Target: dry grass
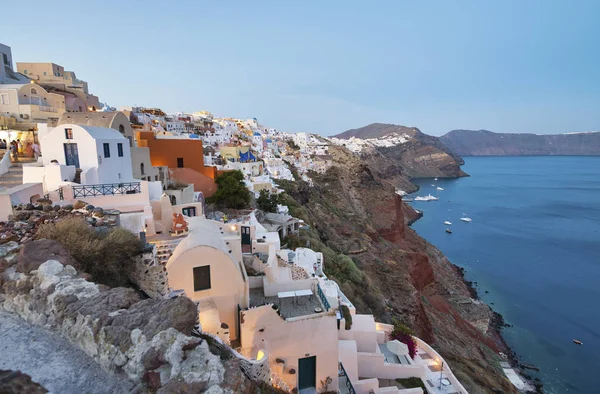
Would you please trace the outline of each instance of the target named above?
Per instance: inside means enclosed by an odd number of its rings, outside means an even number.
[[[106,232],[101,232],[90,226],[82,219],[76,218],[69,218],[54,224],[45,224],[40,227],[35,235],[37,239],[45,238],[55,240],[63,245],[77,262],[81,264],[82,270],[92,276],[93,281],[113,287],[122,286],[131,286],[128,275],[132,263],[132,257],[141,252],[142,248],[141,241],[133,234],[124,228],[116,228]]]

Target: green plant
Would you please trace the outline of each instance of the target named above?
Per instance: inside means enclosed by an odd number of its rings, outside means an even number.
[[[113,287],[130,285],[129,274],[132,264],[132,258],[143,250],[143,246],[139,238],[126,229],[116,228],[106,232],[100,232],[89,226],[84,220],[77,218],[68,218],[53,224],[43,224],[38,230],[35,237],[39,239],[44,238],[54,240],[63,245],[75,260],[80,264],[83,271],[91,275],[94,282]]]
[[[244,209],[250,204],[250,193],[244,183],[244,177],[242,172],[238,170],[228,171],[216,177],[215,181],[218,187],[214,195],[208,198],[206,202],[216,205],[221,208]]]
[[[416,377],[412,377],[410,378],[400,378],[396,379],[396,382],[400,384],[403,388],[422,388],[424,393],[428,393],[425,385],[421,379]]]
[[[352,326],[352,315],[348,306],[346,305],[341,305],[341,311],[343,316],[345,320],[345,328],[346,330],[350,330]]]
[[[279,200],[278,195],[274,193],[270,193],[267,189],[263,189],[259,191],[259,196],[256,201],[259,208],[264,211],[273,213],[277,211],[277,207]]]
[[[415,339],[414,339],[412,330],[406,326],[398,322],[396,322],[392,331],[390,335],[390,340],[397,340],[407,345],[409,352],[410,357],[414,360],[417,350],[417,344]]]

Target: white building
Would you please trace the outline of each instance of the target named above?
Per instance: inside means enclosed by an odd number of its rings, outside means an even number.
[[[44,153],[43,158],[44,165],[48,165],[55,160],[61,165],[72,166],[81,170],[81,178],[82,184],[120,183],[134,180],[133,179],[129,141],[119,132],[111,128],[70,124],[64,124],[57,127],[50,129],[41,142],[41,148]]]
[[[0,84],[20,84],[29,83],[30,79],[20,73],[14,71],[13,64],[11,47],[0,43]]]
[[[173,120],[175,121],[166,121],[166,131],[174,133],[183,133],[186,131],[185,127],[185,123],[181,121]]]

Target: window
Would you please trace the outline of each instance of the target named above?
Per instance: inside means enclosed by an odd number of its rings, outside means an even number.
[[[3,57],[3,61],[5,65],[9,65],[9,63],[7,55],[8,54],[2,53]]]
[[[183,168],[184,166],[184,162],[183,158],[177,158],[177,168]]]
[[[124,135],[125,133],[125,129],[123,125],[119,125],[119,132]]]
[[[140,169],[141,175],[145,175],[145,168],[144,163],[140,163]]]
[[[37,90],[34,88],[31,89],[31,94],[37,94]]]
[[[118,143],[117,145],[118,151],[118,157],[123,157],[123,145],[122,143]]]
[[[45,72],[43,72],[43,75],[46,76],[48,74]]]
[[[9,96],[10,95],[6,93],[2,93],[1,95],[0,93],[0,104],[6,105],[10,104]]]
[[[194,207],[187,207],[182,209],[182,214],[189,217],[195,217],[196,215],[196,208]]]
[[[155,181],[159,181],[159,177],[157,174],[155,177]]]
[[[104,156],[105,158],[109,158],[110,156],[110,147],[109,143],[103,143]]]
[[[28,73],[26,69],[25,68],[23,72],[25,76],[26,75],[28,74]]]
[[[193,269],[194,287],[194,291],[198,291],[207,290],[211,288],[210,272],[210,266],[204,266],[200,267],[194,267]]]
[[[73,139],[73,132],[71,128],[65,128],[65,139]]]

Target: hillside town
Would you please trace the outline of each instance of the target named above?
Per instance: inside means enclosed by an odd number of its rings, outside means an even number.
[[[289,240],[310,228],[309,224],[291,214],[290,208],[275,197],[284,192],[280,182],[304,182],[311,187],[315,174],[325,174],[333,165],[332,146],[344,146],[357,155],[367,146],[393,146],[410,140],[410,135],[376,139],[331,139],[308,133],[290,133],[262,124],[259,120],[220,116],[207,111],[166,113],[162,109],[134,106],[114,108],[92,93],[94,85],[78,78],[86,77],[52,62],[21,62],[12,58],[11,47],[0,43],[0,153],[0,222],[28,223],[20,218],[26,210],[52,211],[81,216],[90,227],[122,227],[138,237],[148,248],[130,278],[147,298],[159,300],[187,298],[198,308],[194,334],[206,335],[232,351],[247,376],[283,392],[304,393],[468,393],[444,359],[432,347],[400,326],[378,322],[373,315],[359,313],[336,281],[327,278],[327,261],[322,253],[307,247],[293,247]],[[277,202],[270,211],[216,205],[227,174],[239,174],[253,201],[273,197]],[[8,239],[16,250],[32,241],[32,234],[13,229]],[[156,365],[157,387],[163,386],[172,378]],[[118,373],[123,364],[115,363],[100,363],[103,368]],[[38,274],[51,269],[62,270],[49,261],[39,266]],[[19,312],[15,302],[5,302],[4,310]],[[55,286],[67,277],[55,273]],[[140,374],[127,373],[130,379],[142,379]]]

